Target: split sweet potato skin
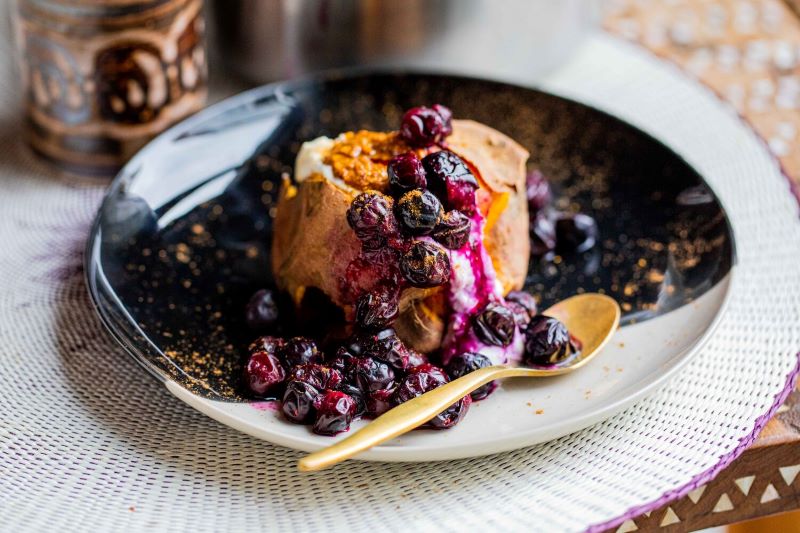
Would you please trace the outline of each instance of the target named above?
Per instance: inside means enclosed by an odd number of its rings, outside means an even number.
[[[351,201],[360,191],[341,182],[335,182],[317,174],[294,184],[286,181],[281,188],[274,225],[272,248],[272,268],[278,287],[287,291],[298,304],[308,287],[316,287],[326,294],[333,303],[343,308],[347,317],[352,317],[352,287],[347,286],[347,268],[360,254],[360,242],[347,224],[346,213]],[[525,183],[525,165],[528,155],[527,151],[509,137],[485,125],[470,120],[453,120],[453,133],[447,140],[449,149],[463,157],[477,172],[481,187],[478,191],[478,205],[487,220],[483,240],[505,292],[521,288],[526,276],[529,258],[528,217]],[[399,337],[411,348],[427,353],[439,348],[444,333],[447,308],[442,288],[426,289],[406,288],[401,294],[400,306],[401,314],[395,325]]]
[[[468,120],[455,120],[453,133],[448,139],[449,148],[477,167],[482,186],[478,191],[479,205],[486,206],[482,211],[486,219],[484,243],[490,255],[498,277],[503,285],[505,292],[521,289],[527,274],[530,251],[528,206],[526,192],[526,174],[525,165],[529,155],[525,149],[508,136],[483,124]]]

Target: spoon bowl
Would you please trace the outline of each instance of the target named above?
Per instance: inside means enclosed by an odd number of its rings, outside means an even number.
[[[534,367],[515,367],[500,365],[482,368],[399,405],[383,414],[361,430],[326,448],[308,455],[298,462],[298,468],[302,471],[320,470],[341,462],[361,452],[409,431],[425,423],[457,401],[490,381],[512,377],[547,377],[565,374],[584,366],[603,349],[618,327],[621,314],[619,306],[615,300],[603,294],[589,293],[570,297],[545,310],[544,314],[562,321],[573,336],[581,341],[583,347],[575,356],[557,364]]]
[[[582,347],[576,356],[552,365],[531,367],[524,369],[546,370],[550,376],[570,372],[585,365],[604,347],[618,327],[621,315],[620,307],[614,299],[606,295],[594,293],[587,293],[573,296],[559,302],[546,310],[542,314],[555,318],[564,323],[571,334],[581,342]]]

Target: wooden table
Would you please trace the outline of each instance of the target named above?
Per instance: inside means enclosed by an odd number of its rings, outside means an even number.
[[[640,44],[662,57],[675,63],[700,80],[733,105],[766,142],[794,183],[800,185],[800,19],[800,0],[607,0],[602,3],[604,25],[607,31]],[[670,504],[623,524],[617,531],[690,531],[800,508],[800,391],[796,390],[763,430],[756,442],[709,484]]]

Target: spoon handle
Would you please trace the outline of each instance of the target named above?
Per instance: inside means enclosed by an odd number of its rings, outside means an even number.
[[[297,463],[300,471],[315,471],[337,464],[361,452],[407,432],[423,424],[481,386],[495,379],[514,376],[531,376],[536,370],[499,366],[492,366],[475,371],[399,405],[388,411],[360,430],[335,444],[306,456]],[[541,375],[552,375],[543,370]]]

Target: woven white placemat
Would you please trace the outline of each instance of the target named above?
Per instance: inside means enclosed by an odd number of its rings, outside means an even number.
[[[640,50],[599,35],[568,65],[545,81],[545,87],[613,112],[664,140],[706,176],[729,212],[737,240],[738,261],[730,307],[713,339],[676,379],[652,397],[604,423],[548,444],[484,458],[429,464],[349,463],[323,473],[299,474],[293,466],[300,454],[261,442],[216,423],[179,402],[111,341],[94,315],[85,290],[81,267],[83,244],[103,190],[96,186],[55,179],[19,147],[20,116],[14,77],[8,74],[7,53],[0,44],[0,381],[0,530],[191,530],[196,531],[437,529],[446,530],[581,530],[591,526],[619,524],[628,516],[657,506],[702,484],[737,455],[786,395],[793,381],[800,347],[800,227],[797,204],[782,173],[757,137],[708,91]]]

